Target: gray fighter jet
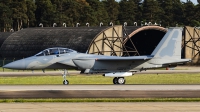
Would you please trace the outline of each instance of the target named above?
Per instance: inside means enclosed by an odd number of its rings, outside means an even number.
[[[33,56],[27,58],[12,62],[2,67],[13,69],[30,70],[43,69],[41,70],[48,69],[64,69],[64,73],[63,75],[64,79],[63,84],[69,84],[69,82],[66,78],[67,73],[66,69],[73,68],[81,70],[81,73],[102,73],[107,77],[113,77],[113,84],[125,84],[125,80],[124,77],[128,76],[132,76],[136,72],[151,69],[159,68],[174,67],[181,63],[185,63],[190,61],[190,59],[181,59],[181,50],[182,32],[182,28],[169,28],[168,31],[157,46],[151,55],[147,56],[134,56],[126,57],[108,56],[91,54],[87,54],[79,53],[71,49],[58,47],[54,48],[50,48],[43,51]]]

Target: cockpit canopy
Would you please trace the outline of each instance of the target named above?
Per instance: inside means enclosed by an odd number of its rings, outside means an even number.
[[[36,56],[42,56],[55,55],[63,54],[67,53],[76,52],[76,51],[71,49],[65,48],[55,47],[57,48],[49,48],[42,51],[35,55]]]

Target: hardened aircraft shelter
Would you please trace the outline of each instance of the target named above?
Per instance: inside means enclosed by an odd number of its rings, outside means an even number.
[[[182,43],[183,47],[182,45],[183,50],[181,51],[183,51],[183,55],[181,55],[185,58],[189,58],[192,59],[192,63],[190,64],[198,64],[199,66],[200,62],[200,28],[187,26],[185,28],[184,26],[183,35],[183,45]]]
[[[150,26],[140,27],[128,26],[124,27],[120,26],[116,26],[109,28],[99,34],[92,40],[88,50],[90,52],[88,53],[105,55],[124,56],[134,56],[151,54],[154,49],[160,41],[167,31],[165,28],[157,26]]]
[[[124,27],[120,25],[119,26],[99,27],[70,27],[44,28],[46,27],[40,28],[29,28],[25,29],[15,32],[8,36],[2,44],[0,49],[1,53],[1,58],[13,59],[13,58],[17,59],[26,57],[31,56],[47,48],[54,47],[65,47],[73,49],[83,53],[87,53],[107,55],[125,56],[138,55],[143,55],[147,54],[152,51],[165,34],[167,30],[161,27],[155,26],[138,27],[136,26],[126,26]],[[146,42],[145,39],[152,40],[153,43]],[[149,46],[155,46],[150,50]],[[146,43],[144,47],[142,43]],[[143,46],[141,50],[140,46]],[[140,48],[140,51],[136,50]]]
[[[5,64],[8,60],[11,61],[18,59],[25,58],[33,55],[47,48],[56,47],[64,47],[73,49],[78,51],[78,52],[94,54],[102,55],[121,56],[131,56],[146,55],[150,55],[160,41],[167,31],[167,29],[159,26],[130,26],[114,25],[116,26],[92,27],[47,27],[27,28],[16,32],[8,33],[0,33],[0,56],[1,60],[5,62],[0,62],[0,66],[1,65]],[[200,36],[200,31],[198,28],[188,27],[183,27],[182,57],[187,58],[193,58],[193,64],[200,64],[199,59],[199,53],[200,49],[199,46]]]

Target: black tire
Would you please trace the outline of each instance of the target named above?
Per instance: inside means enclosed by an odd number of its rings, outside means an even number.
[[[116,76],[113,80],[113,84],[118,84],[118,78]]]
[[[69,83],[69,81],[68,80],[64,80],[63,83],[64,85],[68,85]]]
[[[119,77],[117,81],[119,85],[120,84],[125,84],[126,81],[125,81],[124,77]]]

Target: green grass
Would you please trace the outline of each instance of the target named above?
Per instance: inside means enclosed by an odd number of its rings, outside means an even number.
[[[4,71],[2,67],[0,67],[0,72],[20,72],[18,71],[23,72],[21,71],[28,72],[32,72],[32,70],[22,70],[8,69],[4,68]],[[45,69],[45,71],[58,71],[58,69],[54,70],[55,69]],[[76,71],[73,69],[67,69],[70,71]],[[40,71],[41,72],[43,70],[33,70],[36,71]]]
[[[70,98],[68,99],[0,99],[0,103],[14,103],[12,102],[19,103],[36,102],[200,102],[200,98],[74,98],[70,99]]]
[[[0,68],[0,72],[4,72],[2,71],[7,72],[13,72],[13,71],[12,69],[8,69],[4,68],[4,70],[1,66]],[[18,71],[16,70],[14,70],[14,71]]]
[[[154,74],[138,74],[130,77],[126,77],[126,84],[200,84],[200,73],[195,73],[191,74],[158,74],[160,75]],[[42,84],[62,84],[63,79],[62,76],[33,76],[25,77],[27,76],[21,77],[21,76],[19,77],[0,77],[0,84]],[[71,75],[66,78],[69,80],[70,84],[112,84],[113,77],[104,77],[100,75]]]

